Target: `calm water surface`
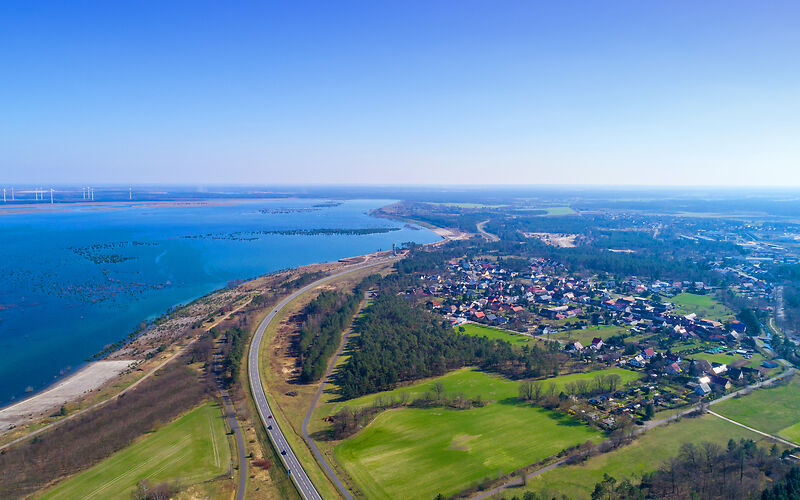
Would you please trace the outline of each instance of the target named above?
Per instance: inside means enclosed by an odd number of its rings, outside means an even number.
[[[368,216],[366,212],[391,202],[387,200],[346,201],[335,207],[320,200],[228,201],[221,205],[197,206],[77,206],[61,210],[38,210],[32,213],[0,215],[0,407],[45,387],[62,375],[74,372],[93,354],[128,335],[144,319],[156,317],[171,306],[187,302],[226,285],[230,280],[253,277],[281,269],[390,249],[393,242],[430,243],[440,238],[426,229]],[[292,235],[266,234],[262,231],[324,229],[398,228],[390,232],[364,235]]]

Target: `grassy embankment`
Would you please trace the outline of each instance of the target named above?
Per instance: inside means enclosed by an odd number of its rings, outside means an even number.
[[[335,449],[336,456],[369,498],[422,498],[455,493],[482,479],[507,473],[550,456],[567,447],[591,440],[602,441],[601,433],[576,421],[551,411],[518,402],[518,382],[470,368],[466,368],[413,385],[330,405],[332,414],[343,406],[366,406],[378,399],[399,398],[404,391],[411,400],[431,390],[434,384],[441,381],[446,393],[462,393],[470,399],[480,395],[482,400],[490,402],[486,407],[463,410],[437,408],[419,409],[405,408],[384,412],[358,434],[339,443]],[[619,369],[600,371],[550,378],[558,387],[580,378],[591,378],[599,374],[618,373],[623,383],[638,378],[637,373]]]
[[[698,443],[705,441],[715,442],[724,447],[730,439],[746,438],[759,441],[761,436],[711,415],[683,420],[652,429],[630,444],[608,453],[592,457],[583,464],[562,466],[530,479],[525,489],[514,489],[512,494],[521,497],[524,491],[535,491],[559,498],[563,495],[571,499],[589,499],[596,483],[602,480],[605,472],[619,480],[626,477],[635,479],[640,477],[642,473],[654,470],[666,459],[677,454],[682,444],[687,442]]]
[[[50,490],[40,497],[44,499],[96,498],[119,499],[129,499],[139,480],[146,478],[153,483],[166,482],[180,483],[183,487],[212,479],[228,472],[231,455],[222,413],[218,404],[206,403],[152,433],[143,436],[138,441],[85,471],[80,473]]]
[[[714,411],[726,417],[766,433],[776,435],[796,443],[800,443],[800,396],[800,377],[794,375],[787,384],[782,384],[772,387],[759,389],[744,397],[730,399],[712,407]]]

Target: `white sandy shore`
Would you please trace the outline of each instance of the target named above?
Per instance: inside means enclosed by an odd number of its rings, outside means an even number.
[[[102,361],[92,362],[76,373],[60,381],[51,387],[22,401],[13,404],[0,410],[0,433],[27,421],[52,413],[65,403],[76,399],[88,392],[96,389],[128,368],[134,361],[126,360],[118,360],[116,361]]]

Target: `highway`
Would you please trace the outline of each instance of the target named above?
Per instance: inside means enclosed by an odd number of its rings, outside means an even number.
[[[283,431],[272,417],[273,413],[267,400],[262,383],[258,359],[264,334],[267,327],[283,308],[293,300],[304,293],[318,286],[343,275],[362,269],[387,263],[394,259],[390,258],[350,267],[309,284],[291,294],[279,302],[260,323],[252,340],[248,357],[248,375],[250,386],[259,415],[272,442],[302,497],[308,500],[317,500],[322,498],[298,460],[286,439]],[[332,479],[337,482],[338,478]]]
[[[486,238],[490,242],[494,242],[501,241],[499,237],[484,230],[485,226],[491,221],[488,219],[481,222],[476,225],[476,226],[480,234]]]

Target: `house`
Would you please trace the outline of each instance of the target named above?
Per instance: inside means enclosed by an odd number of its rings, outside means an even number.
[[[746,326],[743,322],[736,320],[738,321],[733,321],[729,323],[729,328],[735,332],[741,334],[746,332]]]
[[[711,370],[714,375],[720,375],[723,373],[727,372],[728,368],[726,364],[720,364],[722,365],[712,366],[712,370]]]
[[[713,385],[715,389],[722,391],[727,390],[731,388],[731,382],[727,378],[714,375],[709,376],[712,387]]]
[[[708,395],[711,391],[711,389],[708,383],[698,383],[694,389],[695,394],[699,395],[700,396],[704,396]]]
[[[671,375],[676,375],[682,372],[681,368],[677,362],[673,362],[673,363],[668,366],[667,365],[666,372]]]
[[[600,349],[605,345],[602,339],[598,337],[594,337],[592,340],[592,347],[596,349]]]
[[[655,356],[657,354],[656,353],[653,348],[648,348],[643,351],[643,356],[647,359],[649,359]]]
[[[579,351],[583,350],[583,345],[579,342],[576,341],[568,346],[568,349],[575,351]]]
[[[485,318],[487,316],[481,311],[476,311],[474,314],[475,317],[479,319]]]

